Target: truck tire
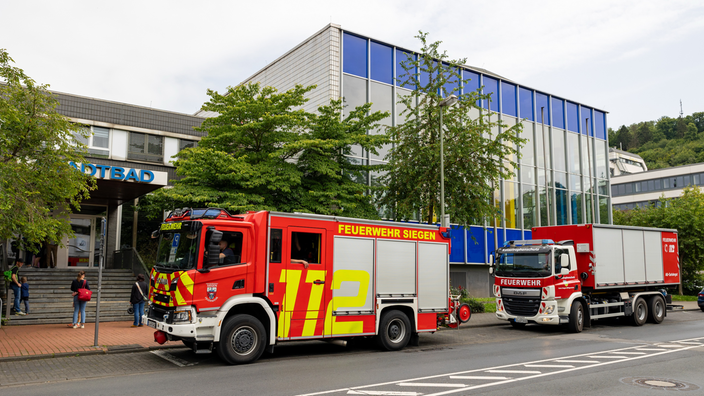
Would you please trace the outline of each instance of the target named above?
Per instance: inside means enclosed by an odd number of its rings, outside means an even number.
[[[379,328],[378,340],[381,347],[389,351],[394,351],[403,349],[408,343],[411,337],[412,332],[409,319],[404,313],[398,310],[392,310],[385,313],[382,317]]]
[[[638,298],[633,305],[633,315],[632,313],[631,321],[634,326],[642,326],[646,321],[648,317],[648,308],[646,303],[643,298]]]
[[[568,324],[568,328],[571,333],[579,333],[583,331],[584,325],[584,309],[582,304],[578,301],[573,301],[570,312],[569,320]]]
[[[242,364],[254,362],[261,356],[264,351],[266,344],[266,330],[259,320],[251,315],[241,314],[227,318],[223,326],[220,341],[217,350],[218,354],[223,360],[229,364]]]
[[[651,297],[648,301],[648,305],[649,321],[656,324],[662,323],[665,317],[666,313],[666,306],[662,297],[656,295]]]

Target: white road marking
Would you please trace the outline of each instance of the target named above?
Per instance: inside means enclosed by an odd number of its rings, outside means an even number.
[[[155,350],[150,352],[151,353],[180,367],[186,367],[194,365],[198,363],[191,363],[182,359],[176,357],[170,354],[164,350]]]
[[[680,348],[684,347],[683,345],[679,345],[665,344],[661,344],[659,345],[655,345],[659,348]]]
[[[670,341],[668,345],[677,344],[688,345],[680,348],[646,348],[650,345],[643,345],[598,352],[591,352],[582,354],[499,366],[448,373],[360,386],[352,388],[344,388],[306,394],[298,396],[312,396],[353,391],[362,392],[369,388],[392,385],[413,386],[427,385],[437,387],[453,388],[424,396],[440,396],[506,384],[562,374],[580,370],[639,360],[684,351],[701,347],[704,337],[676,341]],[[482,373],[514,373],[527,374],[525,370],[510,370],[514,368],[526,367],[528,365],[549,364],[552,363],[580,363],[585,365],[580,366],[554,370],[544,373],[539,371],[529,372],[535,374],[513,378],[505,377],[481,376]],[[444,379],[467,379],[471,378],[492,380],[486,383],[459,388],[456,384],[428,383],[418,383],[413,381]],[[647,351],[651,353],[625,356],[615,357],[619,354],[625,355],[634,351]],[[579,358],[609,359],[603,362],[584,360]],[[479,378],[466,375],[477,373]],[[603,355],[611,352],[615,355]]]
[[[620,351],[619,354],[624,355],[643,355],[647,353],[643,352],[628,352]]]
[[[539,374],[542,372],[540,371],[520,370],[488,370],[485,372],[492,373],[497,373],[516,374]]]
[[[560,363],[566,363],[585,364],[593,364],[600,363],[599,361],[591,360],[555,360],[555,362]]]
[[[459,388],[463,388],[469,386],[465,384],[438,383],[410,383],[404,382],[402,383],[398,383],[398,386],[408,386],[431,387],[440,387]]]
[[[349,395],[364,395],[387,396],[422,396],[422,393],[413,392],[385,391],[365,391],[351,390],[346,393]]]
[[[571,365],[560,365],[540,364],[533,364],[531,365],[524,365],[525,367],[532,368],[572,368],[575,366]]]
[[[504,380],[511,379],[511,377],[493,376],[451,376],[448,378],[453,379],[460,379],[479,380]]]

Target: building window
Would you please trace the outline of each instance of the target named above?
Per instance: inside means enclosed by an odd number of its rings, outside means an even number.
[[[552,103],[553,121],[553,126],[558,128],[565,129],[564,120],[564,115],[563,100],[553,97],[551,103]]]
[[[580,125],[579,124],[578,108],[576,104],[568,101],[566,106],[567,108],[567,118],[568,130],[575,132],[579,132]]]
[[[77,134],[73,135],[75,141],[80,142],[87,146],[87,156],[91,157],[108,158],[110,157],[110,129],[102,127],[93,126],[88,128],[90,135],[87,139]]]
[[[197,142],[196,141],[180,139],[179,142],[179,152],[186,148],[193,148],[197,146]]]
[[[550,109],[548,103],[548,96],[539,92],[536,92],[536,122],[543,123],[550,126]]]
[[[464,80],[463,84],[463,95],[468,95],[472,92],[476,92],[480,86],[480,79],[479,74],[468,70],[464,70],[462,74],[463,80]],[[476,104],[480,107],[480,102]]]
[[[130,132],[129,137],[128,159],[134,160],[154,162],[163,162],[163,137],[155,135],[146,134],[142,133]]]
[[[343,72],[366,78],[367,76],[367,40],[363,38],[346,33],[343,34]]]
[[[460,85],[457,77],[450,73],[457,73],[457,75],[461,75],[459,71],[455,68],[450,68],[448,64],[443,64],[444,75],[447,80],[443,86],[444,92],[440,92],[442,97],[447,97],[453,94],[459,97],[460,95]]]
[[[522,87],[519,90],[520,114],[520,117],[534,122],[533,105],[533,95],[532,91]]]
[[[488,95],[489,94],[492,96],[487,100],[491,103],[489,107],[487,102],[483,107],[498,112],[499,110],[498,80],[488,77],[484,76],[484,94]]]
[[[606,128],[605,117],[604,113],[594,110],[594,129],[596,137],[603,140],[606,140]]]
[[[592,137],[594,136],[593,130],[594,132],[594,123],[591,116],[591,109],[581,106],[581,126],[585,128],[582,130],[582,134],[586,134]],[[587,126],[589,130],[587,131]]]
[[[413,79],[413,75],[415,72],[415,67],[409,63],[415,61],[415,55],[411,53],[396,49],[396,85],[400,87],[404,87],[410,89],[415,89]],[[411,67],[407,72],[404,68],[404,63],[406,67]]]
[[[393,84],[393,50],[391,47],[378,43],[372,41],[370,46],[371,58],[371,79],[379,81],[389,84]]]
[[[517,116],[516,95],[516,86],[505,82],[501,82],[502,100],[502,113],[512,116]]]

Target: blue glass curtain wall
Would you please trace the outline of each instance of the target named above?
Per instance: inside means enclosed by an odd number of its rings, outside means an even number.
[[[499,240],[514,239],[508,235],[517,232],[530,233],[529,228],[546,224],[545,201],[545,176],[542,139],[543,129],[549,154],[546,158],[550,188],[551,224],[581,223],[591,217],[591,208],[585,209],[590,200],[583,187],[588,184],[589,160],[594,172],[594,184],[599,186],[597,200],[600,211],[607,217],[610,198],[608,178],[608,150],[606,116],[604,112],[556,97],[469,69],[459,68],[463,82],[448,80],[440,92],[443,96],[467,94],[483,87],[483,94],[491,94],[491,100],[478,103],[480,107],[523,120],[524,132],[521,136],[528,137],[528,146],[520,148],[524,155],[517,175],[510,181],[502,181],[499,195],[502,201],[497,205],[508,212],[506,219],[501,221],[501,226],[518,228],[499,228]],[[354,34],[344,32],[342,37],[343,53],[342,71],[343,91],[348,108],[345,113],[368,100],[372,102],[375,110],[385,109],[396,115],[396,123],[404,121],[398,115],[403,109],[397,102],[398,95],[406,95],[416,88],[413,84],[401,85],[411,77],[402,66],[403,61],[416,59],[415,53]],[[483,227],[466,229],[469,240],[464,241],[461,233],[453,233],[453,245],[452,262],[484,263],[486,259],[485,252],[490,245],[493,250],[493,235],[487,237]],[[355,161],[382,163],[388,148],[384,148],[379,155],[373,155],[355,146],[354,153]],[[421,84],[427,83],[430,76],[426,72],[411,69],[410,74],[417,73]],[[586,157],[587,136],[595,137],[590,142],[591,158]],[[470,233],[480,240],[480,245],[474,245]],[[504,117],[503,122],[513,125],[514,119]],[[392,118],[381,123],[390,127]],[[375,130],[368,133],[379,133]]]

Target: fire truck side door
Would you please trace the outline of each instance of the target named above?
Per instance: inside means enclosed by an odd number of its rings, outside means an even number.
[[[251,266],[253,265],[253,257],[250,238],[251,234],[249,228],[228,226],[216,226],[217,230],[223,232],[223,239],[227,245],[221,252],[218,265],[206,269],[207,257],[205,253],[201,257],[194,281],[194,297],[193,302],[201,312],[217,309],[228,300],[231,296],[251,292],[253,286]],[[206,252],[209,241],[210,232],[206,232],[203,245]]]
[[[331,294],[329,282],[326,246],[326,229],[295,227],[290,227],[285,230],[286,236],[283,247],[283,258],[286,268],[281,272],[279,283],[285,285],[285,294],[281,308],[279,328],[279,336],[283,338],[318,337],[323,336],[325,317],[325,311]],[[309,265],[306,269],[304,261]]]

